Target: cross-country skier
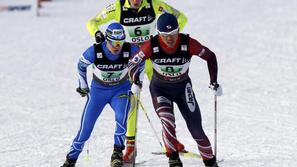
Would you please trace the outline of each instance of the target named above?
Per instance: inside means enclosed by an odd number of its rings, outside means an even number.
[[[133,56],[129,63],[129,74],[132,78],[134,83],[138,83],[140,79],[138,75],[140,69],[138,66],[147,59],[150,58],[153,64],[153,74],[150,86],[150,91],[154,107],[157,114],[161,121],[163,130],[162,135],[166,150],[166,154],[169,158],[169,167],[182,167],[182,161],[180,160],[177,146],[178,142],[176,138],[175,123],[175,118],[173,110],[173,102],[176,103],[183,117],[192,136],[197,143],[200,154],[206,167],[217,167],[216,157],[213,154],[210,142],[202,127],[201,120],[201,113],[192,88],[192,84],[188,74],[190,61],[193,55],[195,55],[207,61],[208,68],[210,76],[210,85],[217,95],[221,95],[221,88],[217,82],[217,62],[215,54],[206,47],[202,45],[196,40],[184,34],[180,33],[177,20],[175,16],[171,14],[165,13],[158,18],[157,23],[157,28],[158,34],[143,44],[137,54]]]
[[[81,125],[79,130],[71,145],[70,150],[66,156],[66,160],[62,167],[74,167],[79,155],[82,151],[85,143],[89,138],[94,127],[96,121],[106,104],[110,104],[115,113],[116,128],[114,135],[114,149],[111,158],[111,167],[123,167],[122,150],[124,150],[125,145],[126,125],[130,104],[129,93],[131,86],[131,84],[128,78],[128,62],[131,55],[136,53],[138,46],[125,42],[125,35],[123,27],[118,23],[112,23],[107,28],[105,38],[106,36],[106,41],[99,44],[95,44],[87,49],[80,58],[78,63],[79,85],[77,91],[82,97],[87,96],[87,101],[84,108],[81,120]],[[92,64],[94,69],[93,74],[93,79],[91,85],[91,89],[89,90],[87,79],[87,67]]]
[[[163,13],[166,12],[174,14],[178,19],[181,31],[187,23],[187,19],[185,15],[181,12],[175,9],[161,0],[116,0],[114,3],[105,8],[98,14],[92,19],[88,22],[87,27],[91,35],[96,37],[96,41],[98,42],[102,41],[102,34],[98,28],[111,20],[114,20],[122,24],[125,29],[127,39],[126,40],[131,43],[135,43],[139,45],[148,40],[149,40],[150,36],[156,34],[155,28],[156,26],[156,18]],[[136,131],[137,117],[137,107],[135,108],[131,108],[129,115],[127,129],[127,138],[126,149],[124,157],[125,162],[130,162],[136,160],[131,157],[135,157],[133,153],[136,153],[135,142]],[[151,79],[152,73],[152,65],[150,60],[145,62],[145,71],[149,79]],[[132,85],[132,92],[139,96],[140,91],[141,87],[136,86]],[[184,150],[184,145],[179,142],[178,147],[180,151]]]

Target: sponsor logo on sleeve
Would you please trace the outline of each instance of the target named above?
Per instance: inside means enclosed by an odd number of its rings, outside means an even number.
[[[107,18],[107,14],[105,13],[103,13],[100,15],[102,19],[103,19]]]
[[[106,14],[107,14],[116,10],[115,7],[115,6],[116,5],[112,4],[106,7]]]

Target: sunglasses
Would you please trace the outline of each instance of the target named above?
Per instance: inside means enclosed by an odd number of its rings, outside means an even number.
[[[121,40],[116,40],[108,38],[107,37],[107,41],[114,47],[119,47],[123,46],[124,42],[125,44],[125,39]]]
[[[175,29],[169,32],[160,32],[158,29],[158,33],[161,35],[166,37],[170,35],[174,35],[178,34],[179,30],[178,28],[176,29]]]

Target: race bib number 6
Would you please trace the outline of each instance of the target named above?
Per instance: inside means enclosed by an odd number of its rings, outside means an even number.
[[[151,26],[149,25],[144,25],[140,26],[135,26],[127,27],[126,33],[127,32],[128,32],[127,37],[127,41],[133,43],[141,43],[146,41],[149,40],[151,34],[152,35],[153,35],[151,31]]]

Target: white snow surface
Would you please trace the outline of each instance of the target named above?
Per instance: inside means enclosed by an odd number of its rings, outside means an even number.
[[[224,159],[220,167],[275,167],[296,166],[297,148],[297,99],[296,95],[297,87],[297,17],[297,0],[247,0],[185,0],[181,1],[173,0],[167,0],[169,4],[184,12],[188,18],[188,23],[182,32],[188,33],[216,53],[219,65],[219,73],[218,80],[224,89],[224,96],[218,98],[218,159]],[[75,136],[79,128],[82,111],[86,99],[79,96],[74,90],[78,85],[76,68],[78,59],[84,50],[92,44],[94,40],[87,31],[86,26],[87,21],[103,8],[114,1],[84,0],[55,0],[50,3],[45,3],[40,12],[41,17],[35,17],[29,12],[0,12],[0,133],[0,167],[49,167],[60,166],[64,161],[72,140]],[[114,114],[108,105],[97,121],[92,135],[77,163],[77,167],[108,167],[113,146]],[[214,114],[214,102],[212,92],[208,89],[209,77],[206,62],[197,57],[192,59],[190,70],[194,90],[202,113],[204,129],[213,144]],[[144,115],[140,110],[139,114],[138,139],[138,152],[137,161],[148,161],[138,166],[157,167],[168,167],[167,157],[152,155],[151,151],[161,151],[160,146],[154,135]],[[197,146],[188,131],[179,111],[176,108],[177,135],[180,141],[186,145],[186,149],[197,152]],[[146,78],[141,99],[158,134],[161,138],[161,124],[153,109],[148,88],[148,82]],[[185,167],[194,167],[203,166],[202,160],[197,159],[181,157]],[[89,149],[90,161],[86,161],[87,149]]]

